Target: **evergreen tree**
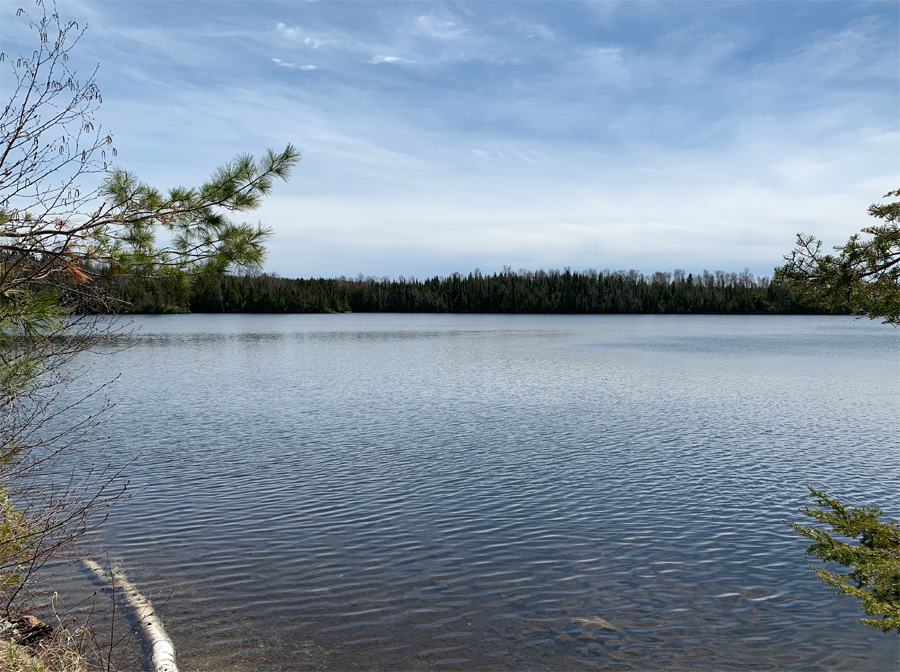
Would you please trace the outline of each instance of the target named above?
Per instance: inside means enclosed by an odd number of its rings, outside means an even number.
[[[787,264],[776,271],[777,277],[820,303],[831,306],[845,305],[855,314],[884,319],[886,323],[900,324],[900,201],[870,205],[868,214],[884,222],[864,228],[859,234],[854,234],[844,245],[835,247],[836,254],[823,254],[821,241],[810,235],[798,234],[796,247],[785,259]],[[899,189],[887,193],[883,198],[900,197]]]
[[[790,523],[793,529],[814,541],[806,552],[826,562],[836,562],[853,570],[845,574],[832,573],[824,569],[813,568],[820,579],[828,585],[838,589],[839,594],[849,595],[863,601],[861,607],[867,615],[881,617],[862,619],[864,623],[877,627],[883,631],[900,630],[900,525],[894,522],[881,522],[879,518],[884,512],[876,507],[849,507],[823,493],[810,487],[810,497],[815,499],[817,509],[806,507],[805,514],[831,527],[831,532],[816,527]],[[833,534],[840,535],[846,539],[859,540],[855,545],[834,538]]]
[[[885,222],[861,230],[868,238],[855,234],[842,246],[836,247],[837,255],[822,254],[820,240],[798,233],[796,248],[784,258],[788,264],[776,270],[776,277],[814,300],[830,306],[846,305],[856,314],[876,318],[897,326],[900,322],[900,201],[869,206],[869,214]],[[819,510],[806,507],[805,514],[830,527],[832,531],[791,523],[793,529],[814,541],[806,551],[825,562],[836,562],[853,570],[846,574],[834,573],[813,567],[817,575],[827,584],[838,589],[840,594],[850,595],[862,600],[861,608],[869,615],[882,617],[861,620],[886,632],[900,629],[900,527],[894,522],[883,523],[877,518],[884,512],[874,507],[849,507],[810,486],[810,494]],[[860,542],[852,544],[836,539],[834,534]],[[886,193],[885,198],[900,196],[900,189]]]

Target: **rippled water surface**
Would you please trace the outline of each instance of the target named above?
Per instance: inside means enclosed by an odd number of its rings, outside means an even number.
[[[624,316],[196,315],[138,318],[128,348],[96,358],[80,385],[121,376],[107,391],[117,405],[107,416],[105,453],[79,458],[120,464],[141,454],[125,471],[141,492],[120,506],[99,539],[149,594],[173,594],[162,612],[185,670],[409,669],[781,668],[898,669],[898,639],[858,624],[857,604],[821,584],[808,568],[804,542],[784,522],[799,519],[807,481],[854,504],[878,504],[894,517],[900,516],[900,374],[900,332],[876,323],[829,317]]]

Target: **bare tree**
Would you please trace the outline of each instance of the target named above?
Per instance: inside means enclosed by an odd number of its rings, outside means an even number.
[[[0,598],[7,613],[30,589],[41,565],[68,552],[88,527],[103,519],[104,504],[117,495],[116,473],[104,469],[52,487],[40,474],[74,446],[88,443],[107,403],[94,412],[86,411],[85,397],[61,402],[61,391],[74,374],[73,359],[109,339],[118,327],[105,318],[91,315],[111,302],[102,279],[115,275],[164,276],[183,280],[187,275],[260,267],[265,255],[264,242],[270,231],[260,225],[231,221],[230,214],[254,210],[271,190],[276,177],[286,180],[301,154],[290,144],[281,152],[268,151],[258,160],[245,154],[219,168],[200,187],[157,190],[111,162],[116,156],[111,135],[94,120],[102,99],[95,80],[96,68],[83,77],[70,57],[87,29],[60,17],[55,6],[36,0],[34,16],[20,8],[16,15],[30,27],[37,46],[30,55],[16,57],[0,52],[6,101],[0,115]]]

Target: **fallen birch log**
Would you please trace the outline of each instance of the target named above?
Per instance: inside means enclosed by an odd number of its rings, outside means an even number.
[[[150,653],[151,669],[155,672],[178,672],[175,657],[174,645],[168,636],[149,599],[145,598],[118,568],[109,567],[110,576],[98,562],[84,558],[83,563],[96,574],[99,579],[114,586],[117,596],[121,595],[134,612],[141,635]]]

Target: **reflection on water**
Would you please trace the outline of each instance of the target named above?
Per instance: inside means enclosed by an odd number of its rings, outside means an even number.
[[[461,316],[383,315],[250,316],[139,317],[133,347],[97,358],[88,378],[98,382],[123,373],[109,391],[117,404],[107,423],[105,460],[122,463],[141,453],[127,473],[142,490],[100,531],[100,541],[150,593],[174,591],[163,614],[186,670],[396,669],[781,668],[897,669],[898,639],[859,625],[856,604],[817,582],[804,557],[805,544],[784,522],[798,519],[807,481],[854,503],[878,504],[898,516],[898,331],[876,324],[835,317]]]

